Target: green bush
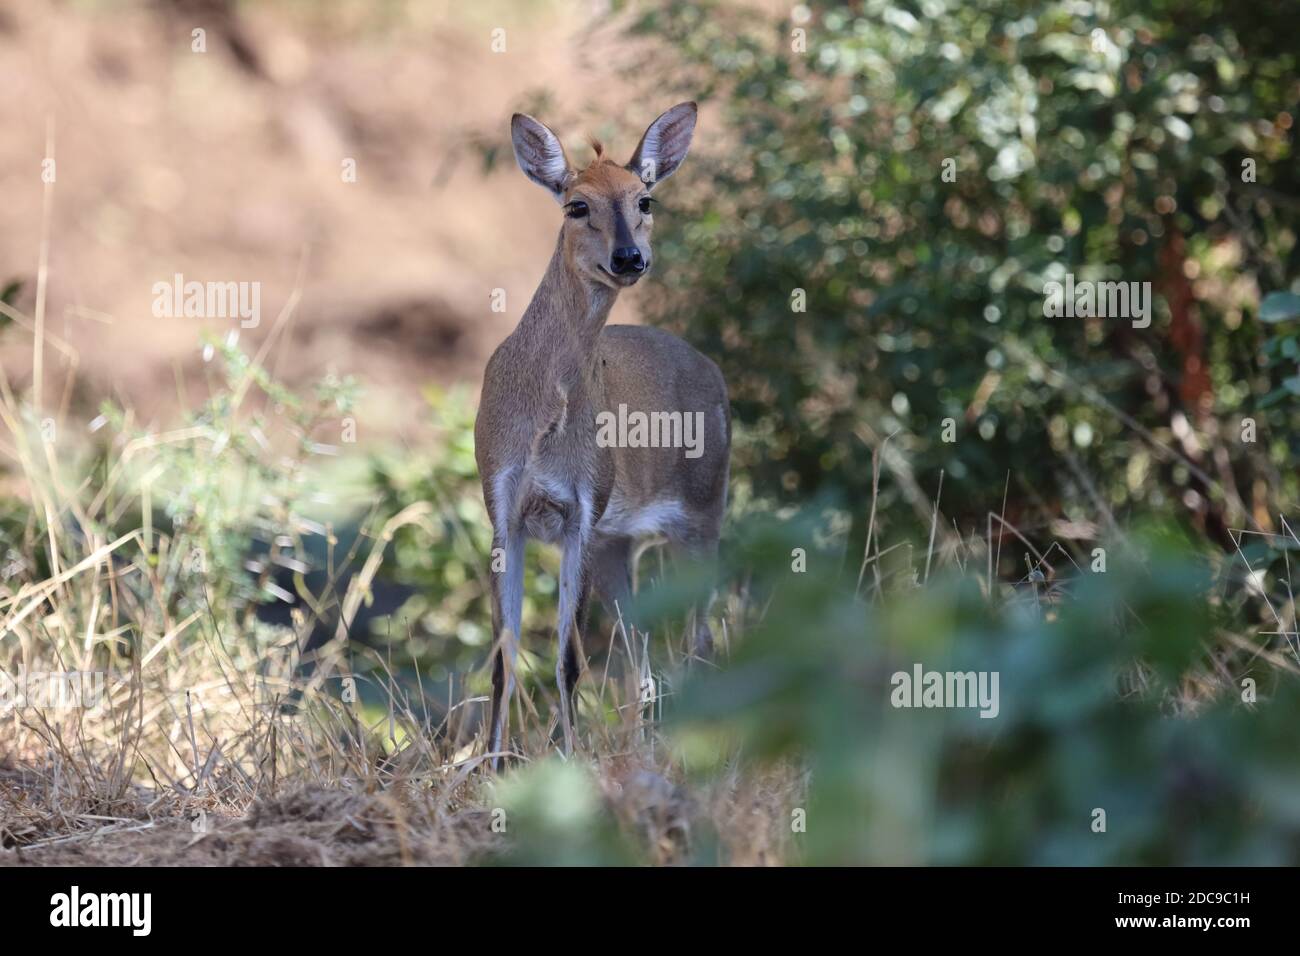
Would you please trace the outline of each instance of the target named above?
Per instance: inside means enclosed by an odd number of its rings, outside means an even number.
[[[806,574],[790,573],[790,550],[809,540],[807,529],[789,523],[764,530],[745,560],[773,585],[764,614],[722,669],[697,673],[670,708],[669,729],[687,766],[707,775],[733,746],[751,763],[805,758],[811,785],[806,810],[806,832],[794,842],[810,863],[1001,864],[1288,864],[1300,861],[1300,757],[1292,743],[1300,696],[1294,676],[1245,658],[1227,662],[1214,643],[1219,600],[1210,565],[1175,535],[1152,530],[1115,549],[1106,573],[1083,571],[1049,592],[1027,583],[1003,600],[990,600],[979,576],[949,567],[923,588],[901,579],[876,602],[859,601],[837,576],[835,552],[810,552]],[[921,709],[892,707],[895,673],[925,670],[999,674],[997,716],[983,719],[975,709]],[[1198,695],[1190,689],[1207,676],[1213,688]],[[1094,831],[1097,810],[1105,812],[1105,832]]]
[[[864,499],[871,485],[871,453],[887,434],[931,496],[943,470],[945,513],[979,523],[1008,481],[1012,516],[1026,526],[1057,518],[1099,523],[1103,514],[1178,516],[1229,546],[1227,529],[1262,521],[1297,500],[1300,439],[1294,341],[1273,340],[1277,363],[1262,359],[1270,327],[1259,322],[1262,293],[1281,293],[1300,271],[1293,117],[1298,83],[1291,14],[1283,8],[1214,3],[920,2],[806,3],[771,18],[749,4],[637,3],[636,33],[652,45],[635,69],[704,102],[707,130],[683,173],[665,190],[656,229],[658,291],[643,298],[652,320],[682,334],[722,364],[736,413],[755,438],[738,446],[733,467],[764,492],[797,502],[828,486]],[[1043,285],[1067,271],[1087,279],[1153,283],[1154,314],[1147,330],[1123,320],[1043,318]],[[898,522],[899,486],[891,483],[882,500],[882,521]],[[1240,440],[1245,417],[1257,420],[1257,441]],[[944,441],[944,420],[953,422],[955,442]]]

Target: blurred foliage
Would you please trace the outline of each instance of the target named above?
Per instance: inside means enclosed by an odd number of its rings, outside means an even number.
[[[869,602],[855,594],[836,547],[806,548],[823,533],[812,509],[795,518],[753,517],[737,530],[732,572],[744,569],[764,614],[749,627],[723,668],[696,668],[664,701],[665,721],[660,731],[687,783],[682,789],[649,772],[657,815],[677,821],[676,862],[726,863],[737,848],[719,852],[716,822],[679,794],[703,794],[716,785],[752,787],[757,773],[794,765],[808,768],[803,787],[762,797],[762,818],[789,829],[783,860],[808,864],[1005,865],[1294,865],[1300,858],[1300,758],[1291,741],[1300,703],[1295,673],[1251,658],[1224,658],[1215,633],[1231,615],[1219,569],[1193,548],[1184,532],[1152,524],[1111,545],[1112,563],[1106,572],[1082,571],[1048,589],[1026,584],[991,601],[980,576],[951,563],[924,585],[909,573],[889,573],[883,590]],[[657,844],[646,839],[646,814],[626,815],[627,793],[587,761],[549,757],[512,770],[485,799],[504,838],[482,863],[602,865],[652,862]],[[975,707],[896,708],[895,674],[923,671],[997,674],[995,715],[984,719]],[[661,591],[675,595],[678,613],[695,597],[688,582]],[[808,550],[806,572],[792,572],[792,550]],[[899,558],[891,572],[906,572],[909,561]]]
[[[1300,189],[1293,141],[1298,79],[1293,8],[1223,3],[966,0],[812,2],[768,14],[754,6],[649,0],[634,4],[637,34],[651,41],[635,72],[703,105],[703,122],[724,124],[701,135],[685,172],[662,190],[656,233],[659,290],[642,298],[652,320],[683,335],[723,365],[737,418],[750,426],[751,440],[738,444],[733,469],[770,494],[797,501],[829,484],[863,496],[871,484],[871,449],[890,433],[929,494],[945,470],[944,511],[969,518],[997,506],[1010,468],[1010,516],[1028,527],[1044,516],[1097,521],[1099,511],[1181,514],[1215,534],[1273,515],[1300,490],[1293,462],[1300,449],[1294,336],[1272,338],[1260,295],[1298,290]],[[1081,279],[1153,283],[1153,324],[1140,330],[1124,319],[1043,318],[1043,284],[1068,272]],[[1256,444],[1240,441],[1240,420],[1249,415],[1259,424]],[[893,488],[883,491],[882,521],[897,520]],[[957,424],[955,444],[940,439],[946,417]],[[793,311],[795,289],[806,295],[806,312]],[[945,161],[952,161],[956,181],[944,182]],[[1242,181],[1247,160],[1257,181]]]
[[[615,816],[601,798],[597,781],[581,766],[550,758],[498,782],[489,802],[499,816],[501,831],[510,837],[498,851],[480,861],[487,864],[537,866],[626,866],[638,862],[635,845],[619,827]]]
[[[1296,320],[1300,320],[1300,295],[1288,292],[1274,292],[1265,297],[1259,311],[1260,320],[1267,323],[1287,323],[1286,327],[1264,343],[1264,354],[1270,368],[1280,368],[1283,374],[1292,373],[1283,378],[1280,388],[1261,401],[1261,405],[1271,404],[1275,401],[1292,401],[1294,396],[1300,396],[1300,336],[1297,332]]]
[[[1065,599],[1050,599],[1026,587],[1012,600],[990,603],[972,575],[950,575],[921,589],[903,578],[878,602],[866,605],[836,582],[836,553],[810,553],[807,573],[790,574],[789,553],[810,535],[796,523],[772,524],[746,540],[743,561],[775,585],[766,613],[722,670],[698,672],[671,706],[668,727],[687,766],[709,774],[735,745],[748,761],[765,762],[798,755],[811,769],[805,833],[794,841],[809,863],[1002,864],[1293,864],[1300,860],[1300,757],[1292,743],[1300,696],[1294,675],[1258,665],[1222,681],[1212,695],[1193,700],[1186,681],[1217,667],[1212,637],[1219,610],[1209,567],[1178,534],[1151,527],[1116,549],[1107,573],[1081,572]],[[920,663],[926,671],[997,672],[998,715],[986,720],[974,709],[916,709],[891,707],[892,675]],[[1248,703],[1236,681],[1250,674],[1260,703]],[[1105,810],[1105,833],[1093,831],[1094,810]]]

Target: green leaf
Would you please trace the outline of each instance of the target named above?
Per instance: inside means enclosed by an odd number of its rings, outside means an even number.
[[[1264,297],[1261,303],[1259,311],[1259,317],[1263,322],[1276,323],[1300,317],[1300,295],[1289,292],[1273,292]]]

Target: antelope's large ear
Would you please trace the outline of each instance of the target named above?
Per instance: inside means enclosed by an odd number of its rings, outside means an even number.
[[[558,202],[562,202],[564,193],[573,175],[563,148],[558,138],[548,127],[529,115],[517,113],[512,116],[511,127],[513,149],[519,166],[528,178],[545,188]]]
[[[649,189],[671,176],[685,159],[692,139],[697,117],[697,106],[695,102],[687,102],[671,107],[651,123],[645,132],[627,168],[640,177]]]

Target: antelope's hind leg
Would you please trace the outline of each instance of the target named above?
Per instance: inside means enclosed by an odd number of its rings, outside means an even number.
[[[671,550],[676,563],[684,562],[696,566],[707,579],[707,593],[693,605],[688,623],[691,635],[690,653],[692,658],[704,661],[711,661],[714,655],[714,638],[709,622],[709,617],[717,598],[717,565],[719,541],[716,535],[694,537],[671,543]]]
[[[592,544],[590,563],[590,575],[592,588],[612,622],[616,623],[621,619],[624,628],[630,638],[634,627],[631,604],[633,592],[632,565],[633,540],[629,537],[618,536],[600,538]]]

